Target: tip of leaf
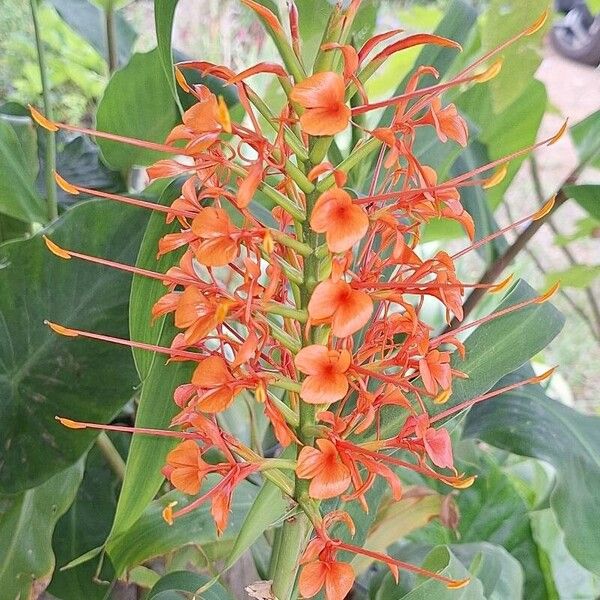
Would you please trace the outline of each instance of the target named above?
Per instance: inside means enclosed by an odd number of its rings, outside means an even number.
[[[563,136],[567,129],[568,123],[568,119],[565,121],[561,127],[553,137],[549,139],[548,143],[547,141],[547,146],[550,146],[554,144],[560,140]]]
[[[66,418],[58,417],[60,416],[55,416],[55,420],[56,420],[62,425],[68,428],[73,429],[86,429],[86,424],[82,423]]]
[[[61,189],[67,193],[74,195],[78,195],[80,193],[78,189],[72,184],[67,181],[59,174],[55,170],[54,174],[54,178],[57,184]]]
[[[503,58],[499,58],[483,72],[473,77],[473,80],[478,83],[483,83],[488,81],[492,79],[497,76],[500,72],[502,68],[503,64]]]
[[[546,22],[549,16],[549,11],[550,10],[546,9],[535,22],[524,31],[524,35],[529,36],[534,34],[542,28]]]
[[[65,327],[55,323],[45,320],[44,323],[46,325],[53,331],[58,334],[68,337],[77,337],[79,334],[74,330]]]
[[[36,109],[32,106],[28,105],[29,110],[32,118],[38,125],[49,131],[54,132],[58,131],[59,127],[43,115]]]
[[[61,258],[66,259],[71,259],[71,255],[47,237],[47,236],[43,235],[42,237],[48,249],[55,255]]]

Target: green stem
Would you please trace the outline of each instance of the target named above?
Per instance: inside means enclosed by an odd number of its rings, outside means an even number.
[[[122,481],[125,475],[125,463],[120,454],[111,441],[106,432],[102,431],[96,439],[96,444],[107,463],[116,476]]]
[[[109,73],[111,74],[118,69],[118,46],[115,23],[115,13],[112,7],[108,7],[105,11],[106,41],[107,45],[107,53]]]
[[[300,556],[304,550],[311,527],[310,521],[306,513],[302,513],[284,523],[277,557],[273,583],[273,591],[278,600],[291,600],[295,586]],[[319,244],[319,236],[312,231],[307,220],[302,223],[302,238],[311,248],[312,252],[304,260],[304,279],[300,287],[300,310],[307,310],[309,300],[318,281],[319,259],[314,252]],[[313,431],[315,424],[315,406],[305,402],[300,402],[297,433],[303,445],[312,445],[314,441]],[[294,498],[302,506],[310,502],[308,491],[310,481],[296,477],[295,481]],[[319,195],[316,189],[306,196],[307,214],[309,216]],[[303,345],[309,345],[314,343],[314,326]],[[299,454],[303,446],[298,446],[296,454]]]
[[[58,215],[57,188],[54,178],[54,173],[56,169],[56,141],[54,133],[47,131],[46,136],[45,161],[45,179],[47,210],[48,222],[56,219]],[[52,104],[50,98],[50,90],[45,53],[40,29],[38,11],[38,4],[37,0],[30,0],[30,4],[39,66],[45,116],[52,122],[53,116]]]

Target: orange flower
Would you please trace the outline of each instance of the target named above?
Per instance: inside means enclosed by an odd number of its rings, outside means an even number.
[[[333,334],[338,337],[348,337],[363,327],[372,315],[373,303],[369,295],[362,291],[353,289],[346,281],[334,281],[329,279],[318,284],[312,295],[308,306],[308,310],[311,320],[317,324],[324,322],[331,322]]]
[[[300,395],[304,401],[312,404],[331,403],[341,399],[346,395],[349,385],[346,373],[351,363],[351,356],[347,349],[339,350],[329,350],[326,346],[318,345],[311,345],[301,349],[295,358],[295,363],[298,370],[307,375],[302,384]]]
[[[162,472],[171,482],[175,488],[185,493],[194,495],[198,493],[201,487],[202,481],[206,474],[211,470],[209,465],[202,460],[202,456],[199,446],[192,440],[186,440],[177,446],[167,454],[166,465]]]
[[[335,72],[322,72],[314,75],[295,85],[290,96],[291,100],[303,107],[305,111],[300,118],[300,123],[304,131],[310,135],[319,136],[333,135],[344,130],[348,126],[351,115],[351,110],[345,103],[345,84],[343,78]]]
[[[182,329],[186,329],[184,336],[184,342],[190,345],[194,344],[202,339],[219,324],[223,322],[229,307],[226,302],[218,303],[202,294],[198,288],[194,286],[188,286],[179,297],[178,303],[175,312],[175,327]]]
[[[452,378],[451,368],[449,363],[450,359],[450,352],[441,352],[438,350],[432,350],[423,358],[419,360],[419,371],[427,392],[436,395],[440,386],[444,390],[451,388]]]
[[[441,468],[453,468],[453,455],[451,441],[448,431],[442,428],[436,430],[430,427],[425,432],[423,438],[424,446],[427,453],[430,458],[435,465]]]
[[[238,230],[233,224],[225,210],[220,208],[208,207],[201,210],[192,223],[192,231],[201,241],[195,251],[195,255],[199,262],[207,266],[225,266],[237,258],[240,246],[233,236]]]
[[[466,148],[468,141],[468,130],[466,122],[458,113],[455,104],[450,104],[443,108],[439,98],[436,98],[432,101],[429,113],[424,118],[421,122],[426,122],[434,126],[440,141],[445,142],[449,139],[454,140],[462,146]]]
[[[310,225],[313,230],[318,233],[325,233],[328,247],[331,252],[345,252],[364,237],[367,232],[369,225],[368,215],[362,207],[354,204],[351,197],[345,190],[335,187],[323,193],[318,199],[311,214]]]
[[[318,594],[321,589],[325,586],[325,596],[326,600],[344,600],[352,588],[355,580],[355,575],[351,565],[333,560],[324,561],[320,559],[305,565],[299,578],[299,591],[301,596],[305,598],[310,598]]]
[[[194,372],[191,383],[204,392],[199,394],[198,401],[198,409],[204,412],[213,413],[224,411],[228,408],[239,390],[235,379],[223,358],[219,356],[211,356],[199,362]]]
[[[335,445],[327,439],[317,439],[317,448],[307,446],[303,447],[298,457],[298,462],[296,470],[296,474],[299,478],[311,480],[309,487],[309,495],[313,498],[321,500],[335,497],[345,492],[351,482],[350,470],[342,461]]]

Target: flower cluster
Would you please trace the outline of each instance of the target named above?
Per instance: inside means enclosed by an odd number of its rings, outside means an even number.
[[[208,501],[219,533],[225,531],[235,486],[252,473],[261,472],[295,502],[313,526],[314,536],[302,554],[299,593],[308,599],[324,589],[327,600],[343,600],[355,581],[354,569],[337,557],[340,551],[362,554],[387,565],[396,578],[400,568],[427,575],[455,588],[465,584],[334,538],[331,526],[342,521],[353,532],[351,517],[339,510],[324,515],[320,501],[335,498],[367,507],[366,494],[379,477],[386,481],[394,499],[402,498],[402,470],[410,470],[457,488],[468,487],[474,479],[455,470],[450,436],[442,421],[466,407],[463,403],[431,416],[430,406],[448,402],[454,381],[466,375],[452,366],[451,352],[465,353],[458,334],[482,320],[436,335],[422,315],[427,297],[441,303],[449,319],[462,320],[462,298],[469,285],[458,279],[454,260],[503,232],[475,243],[453,256],[442,250],[425,259],[418,251],[422,225],[441,217],[457,221],[473,240],[474,223],[459,201],[462,186],[497,184],[513,155],[440,183],[434,166],[421,163],[413,148],[420,129],[430,128],[442,143],[468,144],[468,127],[454,105],[441,101],[445,89],[489,80],[502,66],[492,51],[448,81],[423,86],[423,78],[439,77],[433,67],[421,67],[410,77],[404,94],[379,102],[369,102],[365,84],[390,55],[415,45],[432,44],[457,49],[456,42],[433,35],[413,35],[390,42],[400,34],[396,30],[373,37],[358,50],[348,43],[359,1],[334,6],[311,76],[301,59],[296,7],[290,2],[290,40],[277,16],[253,0],[241,0],[257,13],[277,43],[284,64],[261,63],[239,74],[224,66],[198,61],[183,62],[176,70],[178,83],[195,101],[162,145],[121,138],[124,143],[143,145],[172,155],[148,168],[149,178],[185,177],[180,196],[168,207],[110,194],[103,197],[165,212],[167,222],[178,226],[159,241],[158,256],[178,251],[178,262],[164,274],[119,264],[47,244],[57,256],[95,261],[162,281],[167,289],[151,310],[154,319],[170,314],[179,332],[167,349],[49,324],[59,333],[115,341],[164,353],[172,360],[192,361],[197,365],[190,381],[176,388],[173,399],[179,410],[169,432],[153,432],[179,438],[162,471],[174,487],[197,498],[180,510],[165,508],[168,523]],[[220,425],[219,415],[242,397],[260,404],[281,450],[294,445],[295,454],[264,456],[237,440]],[[236,88],[246,118],[234,123],[224,101],[203,85],[188,83],[184,73],[191,70],[215,77]],[[247,82],[256,74],[266,74],[277,79],[288,101],[276,115]],[[334,165],[327,156],[336,135],[353,129],[351,146],[345,158]],[[374,166],[366,190],[357,193],[350,183],[355,169],[371,158]],[[370,130],[361,115],[388,107],[390,123]],[[69,183],[57,175],[57,182],[69,193],[98,193]],[[74,127],[50,122],[33,110],[35,121],[50,129]],[[209,473],[220,481],[199,496]],[[544,23],[542,19],[513,39],[532,34]],[[389,415],[400,416],[401,427],[389,429]],[[65,426],[97,427],[62,419]],[[471,400],[469,406],[501,391]]]

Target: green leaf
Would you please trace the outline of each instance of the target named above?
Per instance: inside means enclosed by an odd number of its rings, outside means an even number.
[[[107,61],[108,57],[105,18],[102,10],[87,0],[49,0],[63,20],[75,31],[80,35]],[[119,11],[114,14],[116,35],[117,55],[119,65],[125,65],[129,59],[138,34]]]
[[[600,185],[576,185],[566,186],[564,190],[567,196],[573,199],[593,217],[600,220]]]
[[[482,239],[498,230],[498,226],[489,205],[486,192],[481,186],[467,186],[461,190],[461,202],[463,206],[472,217],[475,225],[475,242]],[[455,176],[469,171],[489,162],[485,146],[477,140],[473,140],[461,154],[452,166],[451,175]],[[483,257],[487,264],[491,263],[505,251],[508,245],[505,238],[501,236],[479,248],[477,252]]]
[[[55,475],[39,486],[13,496],[0,496],[0,587],[4,598],[12,600],[16,599],[37,598],[44,590],[48,584],[55,566],[55,560],[51,545],[52,535],[56,522],[73,501],[83,473],[83,460],[62,472]]]
[[[197,598],[196,592],[211,582],[211,578],[208,576],[186,571],[175,571],[164,576],[158,581],[149,593],[146,600],[177,600]],[[204,600],[232,600],[232,597],[222,585],[218,583],[213,583],[209,588],[202,592],[201,597]]]
[[[77,338],[59,336],[44,325],[44,319],[70,326],[122,337],[128,337],[127,312],[130,277],[118,271],[76,260],[63,261],[48,251],[40,236],[25,240],[8,242],[0,246],[0,404],[1,408],[0,437],[10,452],[0,463],[0,489],[8,493],[14,493],[39,484],[76,461],[91,445],[97,434],[91,431],[72,431],[55,422],[56,414],[83,421],[108,422],[132,395],[138,379],[128,350],[115,345]],[[139,210],[99,201],[91,201],[77,205],[43,232],[61,246],[127,263],[133,262],[145,223],[145,215]]]
[[[458,530],[461,543],[488,542],[502,547],[521,563],[525,578],[524,585],[525,597],[529,600],[545,600],[552,597],[546,588],[541,566],[538,557],[538,551],[533,535],[528,507],[510,479],[497,464],[491,452],[477,449],[471,441],[460,443],[457,453],[461,459],[462,468],[473,474],[478,476],[474,484],[469,488],[460,492],[456,498],[460,514]],[[509,595],[505,598],[521,597]]]
[[[94,581],[98,560],[90,560],[62,571],[64,566],[87,554],[91,548],[95,548],[103,544],[110,530],[115,510],[120,482],[95,444],[87,455],[84,475],[76,497],[68,512],[58,521],[53,538],[53,546],[58,567],[55,572],[48,590],[53,596],[66,600],[73,598],[84,598],[88,600],[101,600],[106,596],[107,587]],[[111,434],[112,441],[126,450],[128,439],[124,434]],[[102,578],[110,577],[112,573],[103,571]],[[105,561],[105,571],[109,570]]]
[[[591,161],[595,167],[600,168],[600,109],[579,122],[570,129],[570,134],[576,148],[579,158],[580,164],[586,164]]]
[[[564,541],[564,535],[556,521],[556,517],[551,509],[545,509],[531,513],[531,519],[534,538],[547,557],[549,570],[559,598],[598,598],[600,594],[600,578],[586,570],[572,558],[566,547]]]
[[[176,102],[180,102],[177,91],[177,86],[174,73],[172,54],[172,31],[176,8],[179,0],[155,0],[154,5],[154,13],[159,59],[172,95]]]
[[[257,486],[244,482],[237,486],[233,497],[228,528],[221,538],[217,538],[214,520],[210,512],[211,506],[207,501],[188,514],[176,519],[172,525],[167,525],[162,516],[162,511],[171,502],[177,502],[177,511],[196,499],[176,491],[169,492],[150,504],[139,519],[126,531],[111,539],[108,549],[112,564],[119,576],[127,569],[142,563],[153,557],[163,555],[189,543],[201,546],[216,542],[222,543],[233,540],[240,529],[245,516],[256,497]],[[203,492],[219,481],[218,477],[209,477],[209,484]]]
[[[474,8],[462,0],[454,0],[447,9],[444,17],[435,30],[434,34],[454,40],[462,44],[466,41],[477,19],[477,13]],[[410,75],[420,66],[431,65],[443,76],[448,70],[457,57],[457,51],[434,45],[427,45],[422,49],[409,73],[398,86],[393,95],[398,95],[404,92]],[[395,108],[391,107],[385,111],[380,124],[390,122]],[[436,81],[431,77],[422,77],[420,87],[431,85]]]
[[[413,563],[419,563],[422,567],[448,577],[457,579],[470,578],[470,584],[457,590],[448,589],[445,585],[435,580],[402,572],[399,584],[395,584],[389,572],[382,571],[386,575],[374,578],[371,587],[371,600],[502,600],[522,598],[522,573],[518,562],[507,553],[503,548],[486,543],[456,544],[449,546],[439,546],[430,551],[424,561],[417,558],[423,554],[424,548],[409,545],[392,554],[396,557]]]
[[[596,278],[600,276],[600,265],[595,266],[585,265],[576,265],[562,271],[557,271],[549,272],[546,277],[546,285],[551,286],[558,282],[562,287],[583,288],[589,287],[594,282]]]
[[[468,379],[455,379],[453,386],[453,392],[449,400],[443,405],[431,404],[429,408],[430,414],[434,415],[485,393],[492,388],[498,380],[522,366],[546,346],[560,331],[564,323],[564,318],[554,306],[547,302],[542,304],[535,304],[492,320],[479,326],[465,341],[466,355],[464,360],[454,353],[452,359],[452,366],[468,375]],[[495,312],[536,297],[535,291],[523,280],[519,280],[507,294]],[[406,416],[404,411],[400,411],[391,418],[387,418],[383,424],[381,435],[385,437],[395,435],[400,428]]]
[[[137,520],[158,491],[164,479],[160,471],[167,454],[176,442],[167,438],[157,438],[134,434],[127,460],[127,465],[109,545],[114,537],[126,530]],[[136,427],[167,428],[178,410],[172,398],[176,386],[190,381],[193,364],[184,362],[167,363],[165,356],[143,351],[135,351],[134,356],[142,384],[142,391],[136,416]],[[164,317],[152,322],[151,309],[156,300],[168,291],[160,281],[134,276],[131,293],[130,314],[130,330],[132,339],[153,344],[169,346],[177,331],[169,318]],[[140,249],[136,266],[164,272],[175,263],[173,253],[156,260],[156,253],[159,239],[170,230],[175,230],[176,225],[165,226],[163,214],[157,212],[151,216]],[[179,194],[180,185],[172,183],[163,191],[159,203],[170,204]]]
[[[170,89],[165,84],[163,69],[158,48],[143,54],[134,54],[127,65],[114,73],[99,104],[96,117],[98,129],[103,131],[143,140],[162,143],[178,120],[179,114]],[[169,158],[167,154],[143,148],[98,138],[97,142],[105,159],[112,168],[124,171],[136,165],[147,165],[159,159]]]
[[[492,82],[483,83],[472,87],[455,99],[460,111],[467,115],[479,128],[477,139],[486,146],[489,159],[493,161],[534,144],[547,104],[547,94],[545,86],[539,81],[527,78],[527,85],[522,93],[508,106],[500,112],[495,112],[493,105],[493,95],[490,86]],[[490,207],[495,209],[502,201],[505,193],[527,156],[522,156],[511,161],[508,165],[507,173],[503,181],[486,191]]]
[[[499,113],[505,110],[525,92],[542,60],[541,45],[545,29],[543,29],[530,36],[527,36],[512,44],[501,53],[503,60],[502,71],[489,82],[494,112]],[[481,32],[483,53],[490,51],[523,30],[528,24],[532,24],[550,5],[550,0],[529,0],[526,4],[520,0],[491,0],[482,21]]]
[[[550,501],[565,536],[566,546],[578,562],[594,573],[600,574],[600,530],[597,525],[597,508],[600,503],[600,418],[580,414],[547,396],[539,385],[528,385],[487,401],[472,409],[465,423],[464,435],[480,439],[490,444],[520,455],[533,457],[550,463],[556,470],[556,482]],[[498,387],[526,379],[531,375],[531,369],[527,367],[506,377],[498,383]]]
[[[232,550],[228,557],[226,565],[228,567],[232,565],[240,558],[242,554],[254,544],[266,530],[270,529],[275,524],[285,515],[288,505],[279,488],[269,481],[266,481],[258,493],[243,523],[237,536]]]
[[[376,512],[376,516],[369,531],[364,547],[372,551],[385,552],[387,548],[416,529],[423,527],[433,519],[439,516],[442,506],[443,497],[435,492],[426,490],[420,495],[415,489],[411,495],[409,487],[400,501],[395,501],[388,497]],[[372,562],[368,557],[356,556],[352,562],[356,572],[361,573],[365,571]]]
[[[90,138],[83,135],[67,136],[57,131],[57,152],[56,171],[70,183],[92,189],[115,193],[125,189],[126,185],[120,173],[109,168],[101,161],[99,147],[92,142]],[[59,188],[57,189],[59,206],[66,208],[80,202],[95,197],[83,193],[72,195]],[[44,143],[40,143],[41,164],[41,174],[38,178],[38,188],[45,169],[43,162]]]
[[[16,219],[27,222],[45,223],[47,218],[43,201],[35,189],[35,181],[38,173],[37,142],[36,134],[31,121],[28,117],[0,115],[0,212]]]

